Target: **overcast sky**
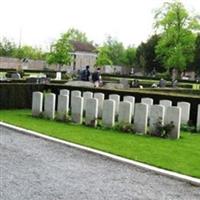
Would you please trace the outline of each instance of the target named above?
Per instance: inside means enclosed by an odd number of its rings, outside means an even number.
[[[153,10],[160,7],[166,0],[0,0],[0,40],[4,36],[18,43],[19,43],[21,34],[21,43],[44,48],[47,48],[53,40],[59,37],[60,33],[66,32],[69,28],[74,27],[86,33],[89,39],[94,41],[97,43],[101,43],[105,40],[106,36],[111,35],[126,45],[130,44],[139,45],[141,41],[146,41],[147,38],[152,35],[153,31],[152,25],[153,23]],[[182,0],[182,1],[188,10],[194,12],[200,12],[200,0]]]

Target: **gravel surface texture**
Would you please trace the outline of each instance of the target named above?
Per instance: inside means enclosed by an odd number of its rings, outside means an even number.
[[[164,199],[167,200],[196,200],[200,200],[200,187],[193,186],[187,183],[179,181],[144,170],[139,168],[97,155],[76,149],[65,145],[24,134],[0,126],[0,199],[3,200],[138,200],[136,199],[147,200],[151,199],[160,200]]]

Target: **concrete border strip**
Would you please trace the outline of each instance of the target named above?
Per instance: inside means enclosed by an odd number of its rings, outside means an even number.
[[[52,137],[41,134],[37,132],[22,128],[12,125],[2,122],[0,122],[0,124],[1,126],[15,130],[38,137],[51,141],[67,145],[68,146],[82,150],[92,153],[100,155],[117,161],[126,163],[144,169],[148,171],[151,171],[157,174],[163,175],[169,177],[182,181],[189,183],[196,186],[200,186],[200,179],[196,178],[170,171],[162,169],[152,166],[128,159],[118,156],[108,153],[104,152],[80,145],[76,144]]]

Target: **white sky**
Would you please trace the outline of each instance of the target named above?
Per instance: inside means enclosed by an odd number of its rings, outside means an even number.
[[[86,33],[89,39],[94,41],[96,43],[101,43],[105,40],[106,36],[111,35],[126,45],[130,44],[139,45],[141,41],[145,41],[153,32],[152,23],[153,25],[153,9],[159,8],[165,0],[0,0],[0,39],[4,36],[18,43],[19,43],[21,34],[21,43],[44,48],[47,48],[53,40],[59,37],[60,33],[66,32],[69,28],[74,27]],[[200,0],[181,0],[189,11],[200,12]]]

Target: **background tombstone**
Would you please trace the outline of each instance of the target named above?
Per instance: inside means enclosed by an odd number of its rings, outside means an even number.
[[[73,90],[72,92],[71,90],[71,104],[72,106],[73,98],[74,97],[81,97],[81,92],[77,90]]]
[[[123,101],[127,101],[131,103],[132,106],[132,110],[131,115],[133,118],[134,114],[135,101],[135,97],[131,96],[124,96],[123,99]]]
[[[173,123],[174,127],[174,129],[173,127],[169,134],[169,138],[175,139],[179,139],[180,135],[180,131],[181,119],[181,108],[177,107],[167,107],[165,111],[165,115],[164,124],[165,125]]]
[[[136,103],[135,105],[134,122],[134,129],[136,132],[145,134],[147,133],[147,129],[148,115],[148,105],[144,103]]]
[[[69,107],[69,96],[67,95],[59,95],[58,98],[57,114],[57,118],[60,120],[65,120],[68,115]]]
[[[159,104],[164,106],[165,108],[168,107],[172,106],[172,101],[168,100],[161,100],[160,99]]]
[[[109,100],[104,100],[103,106],[102,121],[102,125],[105,127],[113,127],[115,124],[115,101],[111,99]]]
[[[116,101],[115,102],[115,116],[117,116],[119,111],[119,108],[120,96],[116,94],[111,94],[110,96],[109,94],[109,99],[112,100]]]
[[[120,80],[120,84],[122,84],[125,90],[126,89],[130,88],[130,87],[128,79],[122,78]]]
[[[200,103],[198,106],[198,111],[197,114],[198,112],[197,117],[197,131],[200,132]]]
[[[94,93],[94,98],[98,99],[98,118],[102,118],[103,103],[104,101],[105,95],[102,93]]]
[[[40,116],[41,112],[42,114],[43,102],[43,93],[39,92],[33,92],[32,97],[32,115],[35,116]]]
[[[157,135],[157,130],[158,132],[156,125],[159,123],[161,123],[162,126],[164,123],[164,117],[165,107],[162,105],[152,105],[151,108],[151,110],[149,114],[150,121],[149,122],[149,127],[150,125],[149,130],[150,134],[155,135]]]
[[[187,124],[189,120],[190,114],[190,103],[186,102],[178,102],[177,105],[177,107],[181,108],[182,112],[181,110],[181,124]]]
[[[143,103],[147,104],[148,112],[147,110],[148,115],[148,117],[151,109],[152,104],[153,106],[153,99],[151,98],[142,98],[141,101],[141,103]]]
[[[49,119],[54,119],[55,117],[55,107],[56,95],[52,93],[47,93],[46,95],[45,93],[44,104],[44,116]]]
[[[92,98],[93,98],[93,93],[88,91],[87,92],[83,92],[83,102],[84,100],[83,105],[83,109],[85,112],[85,110],[87,99]]]
[[[131,124],[132,112],[132,103],[131,103],[127,101],[123,101],[125,102],[120,102],[119,107],[119,111],[118,122],[121,124]]]
[[[85,115],[85,121],[86,125],[88,125],[96,127],[97,123],[98,111],[98,99],[92,98],[87,98],[86,100]]]
[[[60,91],[60,95],[68,95],[69,97],[70,91],[66,89],[61,89]]]
[[[83,112],[83,99],[82,97],[78,97],[74,96],[73,99],[73,101],[71,103],[71,113],[72,121],[75,123],[82,124]]]

